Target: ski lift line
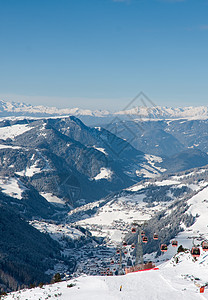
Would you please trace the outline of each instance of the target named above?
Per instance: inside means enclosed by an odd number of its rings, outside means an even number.
[[[132,223],[132,233],[136,234],[137,232],[138,236],[138,240],[136,244],[137,245],[132,244],[132,249],[136,248],[136,253],[135,266],[137,266],[139,262],[139,259],[141,264],[144,264],[143,253],[142,240],[142,236],[146,235],[145,234],[143,227],[147,225],[147,222],[143,220],[134,220]]]

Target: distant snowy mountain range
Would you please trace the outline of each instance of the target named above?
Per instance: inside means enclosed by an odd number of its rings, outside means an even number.
[[[153,106],[147,107],[143,106],[138,106],[124,110],[112,113],[106,110],[92,110],[76,108],[64,108],[60,109],[55,107],[48,107],[40,105],[38,106],[34,106],[20,102],[11,102],[0,100],[0,116],[4,117],[9,116],[18,116],[22,115],[27,116],[52,116],[65,115],[84,116],[100,118],[111,117],[118,117],[116,116],[125,117],[132,116],[135,118],[139,117],[139,118],[162,119],[208,119],[208,106],[204,106],[192,107],[194,106],[180,108]]]

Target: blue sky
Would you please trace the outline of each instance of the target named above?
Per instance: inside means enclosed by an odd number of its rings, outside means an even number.
[[[36,105],[40,104],[61,107],[76,107],[121,110],[138,92],[142,91],[158,105],[173,106],[208,105],[208,0],[84,0],[0,0],[0,97],[7,100],[22,101]]]

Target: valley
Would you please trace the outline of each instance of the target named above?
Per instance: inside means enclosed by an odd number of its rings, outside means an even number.
[[[1,206],[10,208],[13,213],[23,219],[24,223],[49,239],[50,243],[55,243],[57,252],[51,256],[51,260],[43,271],[46,280],[59,272],[63,280],[79,280],[80,276],[97,276],[108,274],[118,277],[121,272],[135,264],[137,250],[132,246],[137,244],[138,235],[131,232],[132,224],[136,221],[147,223],[144,229],[149,243],[143,245],[144,262],[152,261],[160,270],[177,255],[177,249],[170,244],[174,240],[187,251],[184,257],[191,261],[189,250],[194,246],[201,247],[203,242],[208,240],[207,216],[208,212],[208,162],[205,144],[190,146],[193,130],[199,135],[198,121],[207,126],[206,120],[184,121],[154,121],[155,127],[170,124],[175,128],[172,132],[179,132],[182,125],[192,123],[192,128],[187,134],[189,142],[175,149],[171,139],[163,139],[163,135],[156,135],[155,143],[160,145],[161,152],[150,151],[153,147],[154,131],[145,137],[148,141],[141,140],[140,143],[146,145],[141,151],[132,145],[124,135],[117,136],[106,128],[87,126],[75,116],[47,118],[12,118],[2,119],[0,123],[0,189]],[[16,283],[6,286],[6,280],[2,277],[1,289],[9,291],[21,287],[20,280],[16,277]],[[167,251],[162,254],[160,250],[161,244],[167,244]],[[207,265],[206,257],[202,250],[200,261]],[[174,149],[174,154],[162,146],[161,138],[165,145]],[[143,126],[151,130],[153,124],[143,122]],[[153,239],[154,233],[158,233],[158,240]],[[36,286],[39,280],[33,278]],[[2,258],[6,254],[2,250]],[[193,275],[188,274],[188,279]]]

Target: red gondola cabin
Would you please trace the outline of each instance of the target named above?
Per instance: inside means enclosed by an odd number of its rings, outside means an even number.
[[[148,241],[148,239],[145,235],[142,239],[143,244],[144,243],[147,243]]]
[[[173,247],[177,247],[178,245],[178,243],[175,239],[173,242],[172,240],[172,245]]]
[[[167,252],[168,248],[166,244],[162,244],[160,250],[161,248],[161,252]]]
[[[195,256],[195,258],[200,256],[200,249],[197,247],[192,247],[191,254],[194,258]]]
[[[208,242],[203,241],[205,242],[202,243],[202,247],[203,251],[208,251]]]

